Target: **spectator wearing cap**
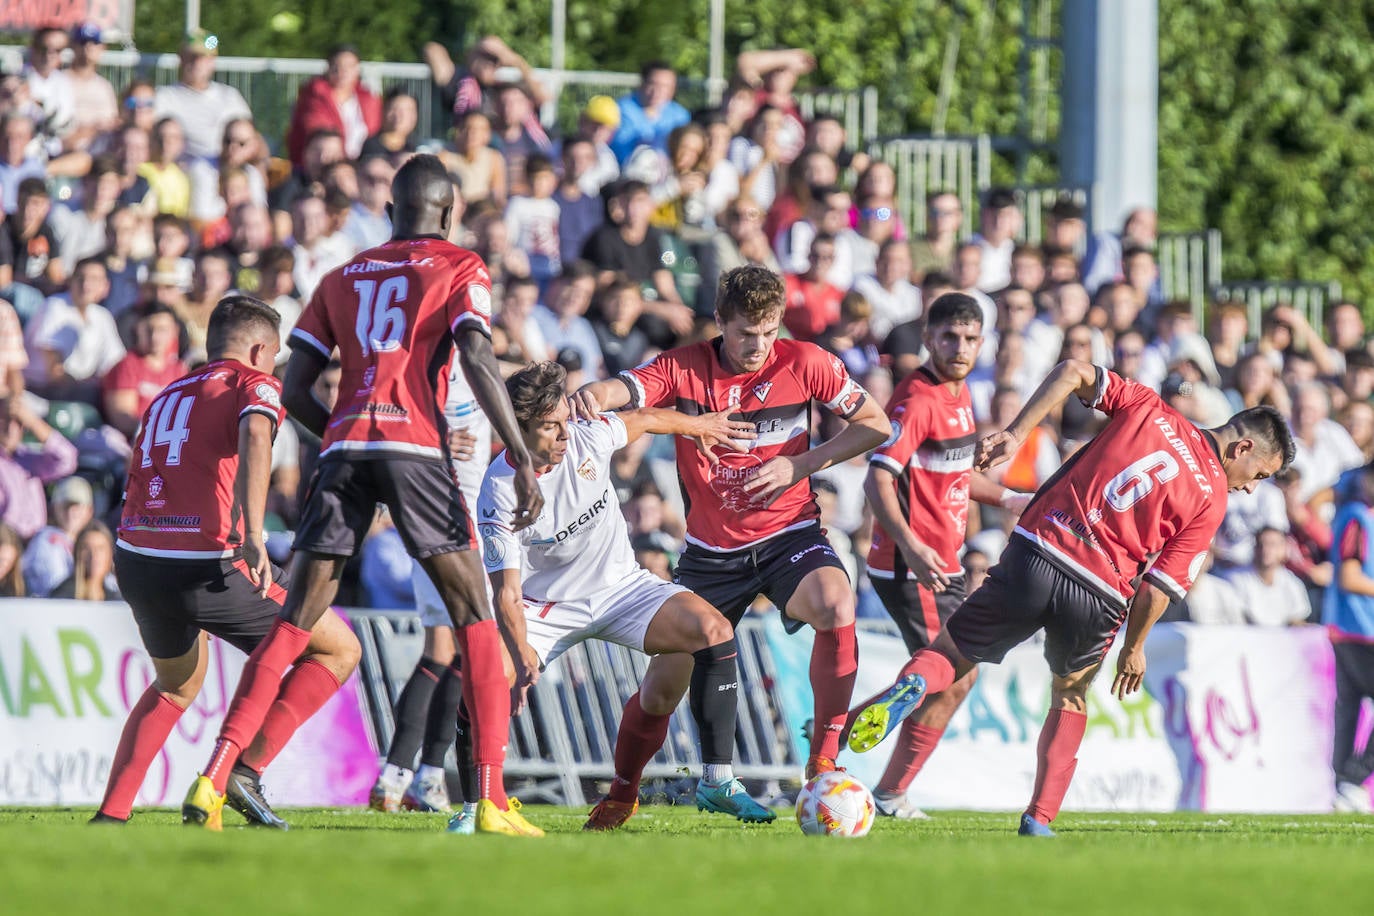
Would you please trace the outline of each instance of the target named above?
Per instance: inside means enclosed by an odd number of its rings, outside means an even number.
[[[114,319],[101,303],[108,292],[109,283],[103,262],[97,258],[89,258],[77,263],[68,292],[50,297],[26,327],[26,348],[30,359],[25,378],[29,387],[43,397],[85,401],[95,404],[99,378],[123,358],[125,351]]]
[[[1126,248],[1135,246],[1153,250],[1157,243],[1157,215],[1153,209],[1143,207],[1128,211],[1120,233],[1102,232],[1092,237],[1083,261],[1083,282],[1090,294],[1096,295],[1100,287],[1107,283],[1125,281],[1123,254]]]
[[[936,190],[928,194],[926,200],[926,230],[924,236],[914,239],[910,242],[913,282],[922,282],[926,273],[933,271],[947,273],[952,270],[959,236],[963,223],[963,206],[957,194],[948,190]]]
[[[31,98],[43,111],[43,120],[39,126],[39,133],[50,138],[66,139],[73,131],[75,116],[75,99],[69,74],[61,68],[61,59],[68,46],[68,35],[54,25],[37,28],[32,35],[27,60],[21,74],[27,83]],[[59,152],[62,146],[60,142],[49,147],[50,155]]]
[[[564,142],[561,153],[562,171],[553,199],[559,209],[558,226],[560,257],[564,264],[576,260],[587,240],[604,221],[605,209],[599,193],[587,193],[582,182],[587,173],[597,168],[596,152],[593,143],[584,137],[575,136]]]
[[[621,122],[609,145],[620,163],[624,164],[637,147],[646,145],[666,154],[668,137],[673,130],[689,122],[690,116],[687,110],[674,99],[677,88],[677,72],[664,61],[647,61],[641,68],[641,84],[637,90],[618,99]]]
[[[1045,226],[1043,236],[1044,247],[1076,254],[1084,249],[1086,242],[1086,226],[1083,207],[1066,194],[1060,194],[1045,213]]]
[[[44,526],[47,516],[44,485],[69,475],[76,470],[78,455],[76,447],[57,432],[27,406],[21,393],[13,393],[0,401],[0,521],[14,530],[24,540],[31,538]],[[33,443],[24,443],[25,433],[32,437]]]
[[[92,486],[83,477],[69,476],[57,482],[52,491],[49,523],[34,535],[27,546],[22,559],[23,573],[30,592],[34,597],[46,597],[73,572],[75,539],[82,529],[92,522],[94,514]]]
[[[550,99],[547,92],[526,60],[512,49],[498,36],[488,35],[479,40],[469,51],[463,67],[456,67],[447,49],[436,42],[425,43],[422,52],[435,85],[439,88],[442,104],[452,112],[455,126],[468,111],[481,111],[492,117],[497,113],[496,93],[500,83],[500,68],[509,67],[519,71],[521,81],[527,86],[536,106],[542,106]],[[539,123],[536,113],[532,118],[534,127]]]
[[[292,114],[287,137],[288,155],[294,167],[302,167],[306,140],[316,131],[328,129],[341,135],[347,159],[356,159],[361,153],[365,141],[382,127],[382,102],[361,83],[360,58],[356,47],[342,43],[329,50],[325,74],[312,78],[301,86]]]
[[[993,188],[984,194],[979,215],[979,231],[972,239],[982,250],[983,255],[977,288],[986,293],[1002,289],[1009,285],[1011,278],[1011,260],[1016,238],[1022,227],[1022,215],[1013,192],[1006,188]]]
[[[375,156],[383,157],[395,168],[410,154],[416,152],[415,131],[418,125],[418,103],[415,97],[402,87],[393,87],[383,95],[380,129],[367,138],[357,158],[364,159]]]
[[[616,180],[620,175],[620,163],[610,144],[621,123],[620,108],[611,97],[603,95],[591,97],[579,117],[577,136],[591,143],[595,154],[595,162],[582,172],[578,179],[582,192],[591,198],[597,196],[605,186]]]
[[[162,390],[185,373],[186,367],[177,357],[178,341],[180,328],[176,313],[168,306],[154,302],[139,310],[134,329],[134,347],[101,380],[103,416],[107,422],[132,441],[143,416],[153,401]]]
[[[586,316],[597,287],[597,268],[587,261],[577,260],[564,265],[563,273],[549,285],[543,304],[536,307],[534,317],[548,346],[555,351],[571,348],[579,354],[581,367],[589,379],[594,380],[604,377],[601,349],[595,330]]]
[[[73,56],[71,65],[67,72],[72,89],[73,103],[73,135],[78,145],[87,145],[103,132],[114,129],[121,122],[117,95],[110,81],[98,73],[97,69],[105,49],[104,36],[99,25],[91,21],[74,26],[70,37]]]
[[[202,29],[189,32],[181,48],[177,83],[156,89],[154,112],[157,118],[175,117],[185,131],[185,150],[190,157],[212,163],[220,151],[225,126],[235,118],[252,118],[251,110],[241,94],[226,84],[213,81],[220,44],[216,36]]]

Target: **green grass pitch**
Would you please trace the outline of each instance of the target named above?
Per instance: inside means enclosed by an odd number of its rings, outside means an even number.
[[[1367,877],[1374,859],[1374,818],[1347,816],[1154,815],[1069,813],[1061,816],[1054,841],[1017,838],[1013,814],[941,812],[926,822],[879,821],[870,836],[855,841],[804,837],[787,810],[771,825],[748,826],[683,807],[648,806],[620,833],[589,835],[579,831],[587,810],[529,806],[525,812],[551,834],[544,840],[448,836],[443,816],[322,809],[284,811],[294,828],[287,834],[241,828],[242,818],[227,810],[222,835],[182,827],[172,810],[141,811],[128,827],[87,827],[91,809],[0,809],[0,912],[22,914],[75,913],[91,916],[224,913],[436,914],[545,913],[838,914],[1091,913],[1368,913]]]

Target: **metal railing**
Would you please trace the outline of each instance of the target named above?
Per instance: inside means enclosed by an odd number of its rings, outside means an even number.
[[[1200,327],[1204,326],[1204,312],[1212,290],[1222,282],[1222,236],[1220,230],[1209,229],[1190,233],[1162,234],[1158,237],[1156,251],[1161,283],[1166,300],[1189,300]]]
[[[1263,311],[1277,305],[1288,305],[1304,315],[1311,326],[1318,329],[1323,326],[1326,309],[1341,301],[1341,286],[1336,280],[1327,283],[1296,281],[1234,281],[1214,286],[1211,291],[1213,302],[1239,302],[1246,306],[1251,337],[1259,336]]]
[[[970,138],[893,137],[874,140],[869,145],[869,154],[891,165],[896,173],[896,206],[906,222],[909,234],[914,237],[925,233],[927,220],[926,195],[933,191],[946,190],[954,192],[961,200],[964,216],[962,238],[972,234],[976,226],[975,218],[978,193],[989,186],[991,173],[991,146],[987,134]]]

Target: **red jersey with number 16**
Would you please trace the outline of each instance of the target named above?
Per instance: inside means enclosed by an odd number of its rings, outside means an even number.
[[[1209,546],[1226,513],[1228,485],[1214,439],[1168,405],[1151,389],[1099,367],[1096,397],[1088,405],[1108,413],[1110,422],[1098,435],[1076,453],[1039,490],[1023,514],[1014,532],[1035,544],[1052,561],[1111,600],[1124,605],[1134,593],[1133,579],[1142,573],[1150,555],[1159,554],[1143,576],[1174,598],[1183,599],[1202,569]]]
[[[235,501],[234,484],[239,465],[239,422],[246,414],[258,413],[271,419],[276,429],[284,418],[279,380],[235,360],[217,360],[172,383],[155,398],[144,416],[131,458],[118,537],[119,547],[144,555],[184,559],[208,559],[232,556],[242,542],[241,512]]]
[[[653,360],[617,376],[630,388],[632,407],[670,407],[693,416],[735,407],[739,417],[755,425],[758,438],[736,442],[747,452],[720,451],[714,466],[701,454],[693,439],[675,438],[676,457],[687,507],[687,541],[719,552],[745,548],[785,531],[812,524],[819,514],[808,479],[799,480],[765,508],[752,507],[744,487],[766,461],[781,455],[796,456],[810,449],[810,403],[815,400],[840,417],[851,418],[868,396],[862,387],[852,380],[840,359],[811,343],[778,339],[767,361],[759,371],[735,376],[721,364],[718,339],[663,352]]]
[[[891,471],[908,526],[919,541],[935,549],[941,558],[942,572],[952,576],[962,574],[959,556],[967,524],[970,481],[977,438],[970,395],[967,386],[961,383],[955,395],[927,368],[923,367],[904,378],[889,403],[888,414],[892,424],[892,436],[871,455],[870,463]],[[871,576],[889,579],[896,578],[899,567],[905,575],[909,575],[892,536],[876,523],[867,563]]]
[[[441,458],[442,408],[445,404],[454,330],[469,321],[488,334],[491,309],[490,277],[479,256],[442,239],[428,237],[391,241],[364,252],[323,278],[291,334],[290,345],[316,352],[327,360],[337,346],[342,372],[337,401],[327,426],[320,454],[346,452],[361,457],[397,454]]]

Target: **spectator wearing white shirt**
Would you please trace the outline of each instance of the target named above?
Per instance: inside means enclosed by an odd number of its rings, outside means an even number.
[[[1292,422],[1296,451],[1293,466],[1301,475],[1300,497],[1305,503],[1318,493],[1332,486],[1343,472],[1366,463],[1364,456],[1348,432],[1336,422],[1330,419],[1331,403],[1326,387],[1321,382],[1311,381],[1300,384],[1294,396]]]
[[[89,173],[83,180],[79,207],[54,207],[49,219],[58,241],[60,258],[64,264],[74,264],[85,258],[102,254],[107,249],[107,220],[117,204],[122,188],[117,162],[103,157],[95,160]]]
[[[85,146],[102,132],[115,129],[119,124],[120,115],[117,95],[110,81],[96,71],[105,48],[104,37],[100,26],[92,21],[75,26],[71,34],[73,58],[68,74],[72,89],[74,105],[73,131],[77,145]]]
[[[39,126],[39,133],[50,138],[64,138],[72,132],[75,113],[75,98],[70,77],[61,67],[61,58],[68,45],[68,38],[64,30],[51,26],[38,28],[32,35],[27,62],[22,72],[32,100],[43,111],[43,121]],[[49,155],[56,155],[61,149],[61,143],[49,147]]]
[[[1304,623],[1310,615],[1311,607],[1307,591],[1301,580],[1284,566],[1288,551],[1286,533],[1276,528],[1263,528],[1255,537],[1253,566],[1232,575],[1229,580],[1240,597],[1247,622],[1261,626],[1284,626]]]
[[[293,275],[301,301],[308,302],[319,283],[328,272],[345,263],[356,253],[351,242],[343,232],[329,234],[329,217],[324,199],[314,195],[306,195],[297,199],[292,206],[293,246],[292,253],[295,259]]]
[[[1228,575],[1228,571],[1248,567],[1253,563],[1255,540],[1260,531],[1271,528],[1285,533],[1289,527],[1287,512],[1283,494],[1275,484],[1266,480],[1259,483],[1252,492],[1236,491],[1229,494],[1226,513],[1213,542],[1215,560],[1223,575]]]
[[[126,352],[113,317],[101,303],[108,292],[109,282],[103,262],[96,257],[79,262],[73,274],[69,292],[48,298],[26,328],[26,348],[29,358],[26,379],[29,388],[43,397],[96,402],[100,377],[122,359]]]
[[[855,281],[854,289],[862,293],[872,306],[873,310],[870,320],[870,332],[879,340],[885,339],[896,325],[919,318],[923,310],[920,289],[910,282],[911,258],[907,242],[889,238],[879,249],[875,273],[862,276]]]
[[[1201,573],[1196,579],[1185,600],[1190,622],[1207,625],[1240,625],[1246,623],[1243,600],[1237,590],[1228,581],[1210,572],[1214,553],[1209,551]]]
[[[972,239],[982,249],[983,255],[977,288],[987,294],[1002,289],[1010,284],[1012,255],[1015,248],[1015,238],[1022,226],[1022,216],[1014,195],[1008,188],[992,188],[984,196],[979,216],[980,230]]]
[[[956,290],[971,296],[978,303],[984,314],[984,342],[978,354],[978,366],[990,367],[995,359],[997,348],[995,336],[986,333],[997,326],[998,312],[996,304],[978,285],[981,278],[984,248],[974,240],[962,244],[955,250],[953,280]]]
[[[237,118],[253,119],[251,110],[238,90],[213,80],[219,48],[219,39],[214,35],[199,29],[190,33],[181,51],[177,83],[156,89],[154,110],[157,120],[170,116],[176,118],[184,129],[187,155],[213,163],[221,149],[225,125]]]

